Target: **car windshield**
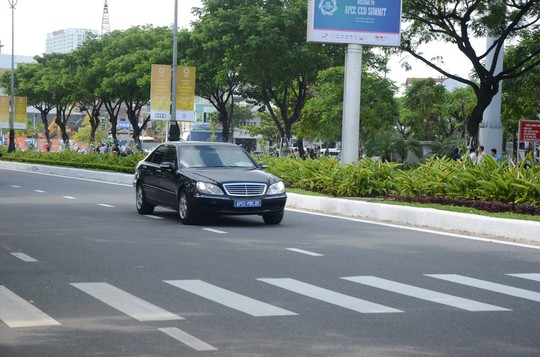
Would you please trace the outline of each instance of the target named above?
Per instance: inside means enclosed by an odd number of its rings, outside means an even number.
[[[244,150],[237,146],[227,146],[197,145],[195,146],[186,146],[181,148],[179,154],[180,166],[186,168],[213,168],[217,167],[236,168],[254,168],[255,166],[253,162]]]

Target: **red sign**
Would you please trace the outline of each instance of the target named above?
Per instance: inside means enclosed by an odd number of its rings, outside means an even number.
[[[525,121],[523,120],[519,122],[519,140],[522,141],[536,142],[540,142],[540,121]]]

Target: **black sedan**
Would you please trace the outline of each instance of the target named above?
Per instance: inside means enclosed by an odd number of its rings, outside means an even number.
[[[198,142],[183,141],[179,142],[166,142],[156,147],[145,159],[138,163],[134,177],[133,184],[136,190],[136,207],[139,214],[152,214],[156,205],[178,210],[180,219],[183,224],[196,224],[203,216],[220,215],[261,215],[266,224],[279,224],[283,219],[286,200],[285,185],[280,179],[264,171],[264,165],[259,164],[241,147],[235,144],[218,142]]]

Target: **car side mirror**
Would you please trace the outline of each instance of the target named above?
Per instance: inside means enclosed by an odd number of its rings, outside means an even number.
[[[175,170],[176,168],[175,164],[172,162],[163,162],[160,164],[160,168],[166,170]]]
[[[266,169],[268,166],[268,164],[263,162],[259,163],[258,162],[258,167],[261,169]]]

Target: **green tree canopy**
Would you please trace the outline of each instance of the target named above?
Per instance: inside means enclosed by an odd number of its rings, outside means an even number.
[[[519,120],[538,120],[540,111],[540,66],[536,66],[524,75],[504,82],[502,101],[503,107],[502,120],[507,138],[517,141]],[[504,63],[505,67],[512,67],[521,60],[522,57],[531,51],[531,47],[537,46],[540,41],[540,31],[523,38],[518,44],[508,47],[506,51]]]
[[[485,62],[490,51],[494,54],[493,64],[502,56],[505,42],[515,38],[525,37],[540,32],[540,2],[536,0],[506,0],[496,1],[474,0],[441,0],[436,2],[429,0],[403,0],[403,10],[404,30],[402,34],[402,49],[445,76],[466,84],[472,87],[478,100],[467,121],[467,133],[475,139],[478,134],[484,111],[498,92],[501,81],[522,76],[540,64],[540,41],[533,42],[513,65],[505,67],[502,72],[496,73],[495,65],[487,66]],[[433,41],[444,41],[465,55],[470,62],[477,80],[468,79],[455,75],[450,63],[447,68],[442,56],[452,50],[447,46],[441,46],[441,55],[429,59],[422,51],[422,45]],[[479,51],[472,43],[474,38],[491,37],[495,39],[492,46],[484,51]]]
[[[344,66],[330,68],[319,72],[316,82],[312,85],[309,99],[306,104],[300,129],[304,136],[320,140],[337,141],[341,140],[343,108],[344,74]],[[389,80],[369,71],[365,71],[362,76],[362,81],[361,85],[362,91],[360,107],[360,137],[365,141],[376,132],[394,127],[398,113],[398,106],[394,97],[397,90],[394,84]]]

